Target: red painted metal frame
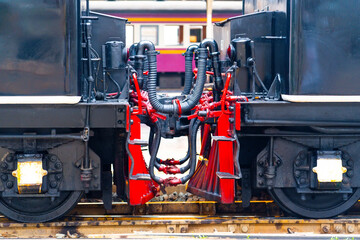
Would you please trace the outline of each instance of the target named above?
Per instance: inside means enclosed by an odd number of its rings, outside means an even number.
[[[213,102],[213,97],[211,91],[204,93],[195,109],[195,113],[188,119],[197,118],[204,121],[210,118],[214,118],[213,122],[217,122],[214,132],[214,136],[218,136],[217,141],[212,140],[211,147],[208,159],[204,159],[198,163],[196,172],[188,185],[188,189],[192,192],[203,196],[213,200],[218,200],[222,203],[233,203],[235,195],[235,178],[221,178],[217,176],[217,172],[230,174],[230,176],[234,176],[234,162],[239,160],[236,158],[237,146],[235,141],[228,140],[235,140],[235,129],[240,131],[241,123],[241,117],[240,113],[242,101],[248,101],[247,97],[239,96],[233,96],[232,92],[228,90],[232,76],[230,72],[226,74],[226,82],[220,102]],[[206,145],[210,136],[210,124],[205,124],[202,135],[202,146],[200,156],[204,156]],[[235,121],[230,121],[231,117]],[[230,106],[234,108],[231,111]]]
[[[147,96],[141,92],[137,79],[137,75],[134,73],[131,79],[135,87],[135,92],[130,94],[130,99],[139,106],[131,112],[131,121],[130,134],[130,142],[132,141],[141,139],[141,123],[140,119],[138,115],[146,114],[150,113],[152,120],[157,121],[158,115],[154,115],[154,111],[148,106],[147,101],[148,101]],[[156,196],[160,189],[158,184],[152,180],[145,180],[133,179],[129,176],[128,178],[128,201],[130,205],[139,205],[144,204],[151,199]],[[142,153],[141,145],[130,144],[127,142],[129,151],[133,158],[133,171],[131,174],[131,169],[132,159],[128,156],[129,175],[130,175],[134,176],[138,174],[149,174],[149,172]]]
[[[129,205],[139,205],[144,204],[148,201],[155,197],[158,191],[158,184],[151,180],[134,180],[129,177],[129,185],[128,189],[129,193]],[[129,151],[130,151],[134,161],[133,173],[132,174],[133,176],[137,174],[149,174],[141,149],[141,145],[133,145],[129,144]],[[132,140],[141,139],[141,128],[140,121],[139,117],[134,114],[132,114],[131,118],[132,122],[130,134],[130,141]],[[132,160],[128,156],[129,166],[129,174]]]

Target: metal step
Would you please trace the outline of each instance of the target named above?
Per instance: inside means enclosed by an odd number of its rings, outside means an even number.
[[[234,138],[222,136],[213,136],[212,139],[216,141],[234,141],[237,139]]]
[[[240,179],[240,176],[233,175],[229,173],[225,172],[216,172],[216,175],[221,179]]]
[[[129,143],[131,145],[135,145],[148,146],[148,142],[144,140],[138,139],[133,139],[135,140],[130,140]]]
[[[151,180],[151,178],[149,174],[138,174],[131,176],[131,180]]]

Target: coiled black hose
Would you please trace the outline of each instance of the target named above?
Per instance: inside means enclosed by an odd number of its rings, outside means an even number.
[[[185,76],[184,89],[182,93],[182,95],[185,95],[189,94],[192,87],[193,81],[193,70],[192,72],[193,58],[194,54],[193,54],[198,47],[198,45],[190,45],[184,54],[185,58]]]
[[[134,67],[135,61],[135,57],[137,53],[137,43],[135,43],[131,45],[129,49],[129,64],[133,67]]]
[[[196,139],[198,130],[201,124],[201,121],[198,119],[196,119],[194,123],[190,129],[191,134],[190,135],[191,142],[190,147],[190,170],[189,174],[188,174],[180,179],[181,183],[185,183],[192,177],[195,172],[196,168]]]
[[[153,142],[152,143],[151,147],[152,151],[150,159],[149,168],[149,172],[152,179],[156,182],[160,184],[162,183],[162,179],[159,177],[155,175],[154,170],[156,163],[157,154],[159,149],[161,138],[161,125],[159,121],[156,121],[155,124],[154,129],[155,127],[155,137]]]
[[[147,91],[148,75],[143,75],[143,84],[142,89],[146,91]],[[147,59],[147,55],[144,60],[144,72],[148,72],[149,68],[148,60]]]
[[[212,61],[213,68],[215,81],[214,90],[214,101],[219,101],[220,99],[222,89],[223,91],[224,84],[221,75],[221,68],[219,55],[220,55],[216,41],[212,39],[205,39],[200,43],[199,48],[209,48],[210,52],[210,56]]]
[[[190,133],[190,142],[191,140],[190,149],[190,159],[189,163],[190,173],[185,176],[181,178],[180,179],[181,183],[185,183],[192,177],[195,172],[196,168],[196,140],[198,130],[201,124],[200,120],[196,119],[191,128]],[[149,172],[152,179],[156,182],[160,184],[161,184],[165,181],[164,180],[154,174],[154,168],[158,165],[160,165],[156,162],[157,154],[159,149],[161,138],[161,125],[159,121],[157,121],[154,126],[155,130],[155,137],[151,147],[152,151],[150,161],[149,168]]]
[[[137,53],[135,56],[135,65],[134,67],[137,72],[138,78],[138,82],[141,89],[145,88],[144,87],[144,81],[148,79],[148,77],[147,76],[145,80],[143,73],[144,69],[146,69],[148,64],[146,63],[148,60],[148,58],[146,59],[145,51],[152,52],[156,54],[155,47],[153,43],[149,41],[142,41],[138,43],[136,47],[137,49]]]
[[[187,152],[185,156],[179,160],[179,164],[177,165],[180,165],[184,163],[189,159],[190,155],[190,136],[188,136],[188,147]],[[149,153],[151,156],[152,151],[151,147],[153,142],[155,133],[153,129],[154,128],[151,128],[149,136]],[[160,164],[161,162],[159,158],[156,158],[156,162]]]
[[[149,72],[148,89],[149,99],[151,104],[158,112],[172,114],[178,114],[190,111],[198,102],[202,94],[204,86],[206,79],[206,62],[208,51],[206,48],[198,48],[199,55],[198,66],[198,76],[196,85],[193,93],[186,99],[180,102],[180,109],[175,102],[172,104],[162,104],[157,98],[156,91],[157,69],[157,63],[156,59],[157,51],[148,51],[147,53],[149,64]]]

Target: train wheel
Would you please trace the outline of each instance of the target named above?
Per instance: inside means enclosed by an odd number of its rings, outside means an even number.
[[[0,198],[0,212],[10,219],[21,222],[45,222],[49,221],[54,220],[64,215],[69,212],[72,208],[76,206],[82,195],[82,191],[73,191],[69,192],[61,192],[59,197],[56,197],[52,202],[52,199],[47,197],[31,197],[7,198]]]
[[[297,216],[308,218],[326,218],[333,217],[342,213],[348,210],[351,206],[355,204],[360,197],[360,189],[355,188],[352,194],[348,196],[347,200],[344,199],[342,194],[306,194],[306,199],[301,199],[301,195],[293,188],[275,188],[269,191],[276,203],[285,211],[292,215]]]

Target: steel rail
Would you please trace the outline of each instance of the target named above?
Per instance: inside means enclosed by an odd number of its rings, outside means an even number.
[[[263,218],[237,215],[229,216],[220,215],[216,216],[184,215],[168,215],[164,216],[154,215],[143,216],[105,215],[89,216],[91,215],[79,215],[68,217],[60,221],[48,223],[26,223],[0,222],[0,235],[8,238],[12,237],[21,238],[40,238],[59,237],[59,235],[64,235],[70,238],[82,237],[89,238],[95,237],[102,238],[124,234],[132,234],[136,233],[147,234],[161,233],[172,234],[188,234],[203,235],[216,233],[225,235],[238,234],[245,234],[249,236],[253,234],[281,234],[289,236],[303,234],[327,234],[328,236],[332,234],[351,234],[355,235],[360,233],[360,218],[350,218],[320,219],[316,220],[310,219],[283,218],[279,217]]]
[[[346,234],[352,236],[348,239],[358,239],[360,232],[360,201],[353,207],[346,216],[341,216],[331,219],[300,219],[281,216],[281,212],[274,202],[270,200],[251,201],[250,208],[241,208],[241,201],[237,201],[233,204],[225,205],[210,201],[176,202],[150,202],[142,206],[131,207],[125,202],[113,203],[113,210],[104,210],[101,203],[81,203],[66,217],[58,221],[47,223],[18,223],[10,221],[4,217],[0,217],[0,237],[9,238],[49,238],[53,237],[60,238],[64,237],[69,238],[119,238],[124,237],[128,239],[161,238],[167,239],[171,236],[180,237],[215,239],[221,238],[232,239],[305,239],[310,236],[314,239],[325,239],[321,236],[333,237],[339,235],[341,240]]]

